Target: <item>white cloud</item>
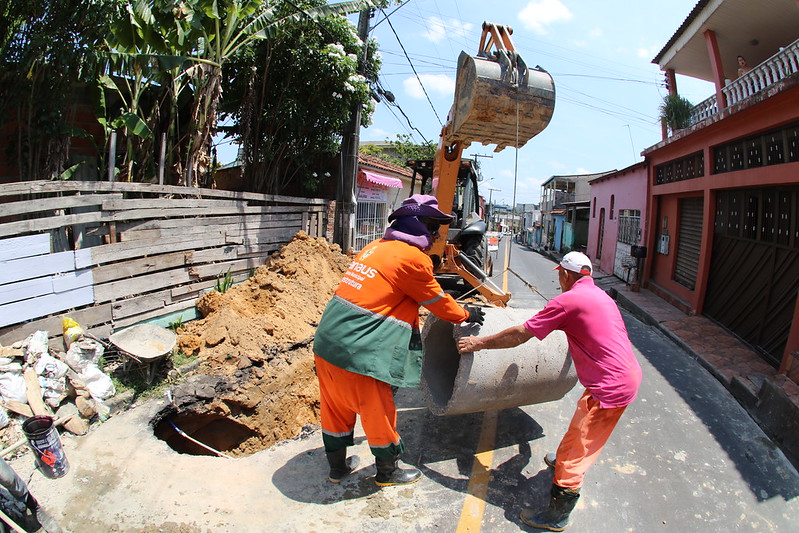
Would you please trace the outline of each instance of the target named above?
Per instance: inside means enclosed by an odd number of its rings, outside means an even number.
[[[566,21],[571,19],[573,15],[565,5],[559,0],[539,0],[529,2],[525,8],[519,13],[518,17],[522,22],[525,28],[532,30],[539,34],[543,35],[548,33],[547,27],[552,24],[559,21]]]
[[[591,174],[593,173],[589,171],[584,168],[581,167],[576,170],[576,174]]]
[[[637,53],[637,57],[645,59],[650,60],[656,55],[659,50],[657,46],[653,46],[648,48],[643,47],[638,48]]]
[[[549,166],[556,170],[561,171],[567,168],[567,165],[558,161],[551,160],[548,163]]]
[[[393,134],[379,127],[373,126],[368,126],[370,127],[362,128],[360,136],[362,141],[383,141],[388,138]]]
[[[455,88],[455,79],[445,74],[422,74],[420,77],[422,83],[429,94],[438,94],[448,96],[453,96]],[[422,87],[416,77],[410,77],[403,80],[403,85],[406,92],[410,97],[418,99],[424,99],[425,95]]]
[[[452,38],[465,36],[470,32],[473,27],[473,23],[463,23],[457,20],[444,21],[438,17],[432,17],[427,20],[428,31],[423,34],[427,39],[433,42],[438,42],[445,38]]]
[[[603,36],[604,34],[603,30],[600,28],[594,28],[589,31],[589,36],[594,38],[598,38]]]

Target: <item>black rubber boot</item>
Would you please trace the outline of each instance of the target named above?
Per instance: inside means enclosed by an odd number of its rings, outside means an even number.
[[[569,524],[569,516],[576,504],[580,496],[579,490],[564,488],[553,484],[551,491],[551,498],[549,506],[546,510],[536,513],[528,508],[521,511],[520,516],[521,520],[527,525],[535,528],[553,531],[563,531]]]
[[[356,455],[347,459],[347,447],[331,452],[326,452],[327,459],[330,466],[329,481],[334,483],[338,483],[352,472],[359,465],[359,459]]]
[[[37,522],[46,533],[62,533],[62,529],[58,525],[54,519],[41,507],[36,499],[29,493],[26,499],[25,504]]]
[[[375,457],[375,462],[377,473],[375,479],[376,484],[380,486],[405,485],[414,483],[421,478],[421,472],[417,469],[411,466],[407,465],[400,466],[400,456],[398,455],[391,458],[387,458]]]

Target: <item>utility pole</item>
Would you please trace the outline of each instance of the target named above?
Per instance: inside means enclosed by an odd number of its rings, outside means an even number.
[[[496,228],[493,228],[494,206],[492,200],[494,190],[499,191],[502,189],[487,187],[485,189],[489,190],[489,198],[488,223],[488,231],[492,231]]]
[[[334,242],[340,245],[343,252],[347,253],[353,246],[355,239],[355,218],[357,202],[355,191],[358,163],[359,137],[361,114],[361,102],[352,105],[350,121],[343,135],[341,150],[341,173],[339,177],[336,196],[336,206],[334,226]],[[359,57],[358,74],[364,74],[366,65],[369,27],[369,23],[372,13],[372,8],[359,12],[358,33],[363,44],[363,48]]]

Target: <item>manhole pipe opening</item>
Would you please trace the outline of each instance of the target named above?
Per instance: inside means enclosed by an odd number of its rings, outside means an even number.
[[[232,419],[214,414],[192,413],[178,413],[164,418],[155,426],[154,433],[157,438],[166,442],[169,447],[178,453],[192,455],[219,456],[214,450],[224,453],[236,450],[244,442],[256,434],[248,427]]]
[[[430,327],[423,341],[424,360],[422,372],[432,401],[436,406],[446,406],[452,397],[461,359],[453,335],[453,324],[443,320],[436,320]]]

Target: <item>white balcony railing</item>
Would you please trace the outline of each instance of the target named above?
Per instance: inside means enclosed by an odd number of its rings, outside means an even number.
[[[799,39],[798,39],[769,58],[736,80],[729,81],[722,91],[729,107],[763,90],[777,82],[799,71]],[[695,124],[708,117],[719,112],[715,94],[694,107],[691,113],[691,125]]]

